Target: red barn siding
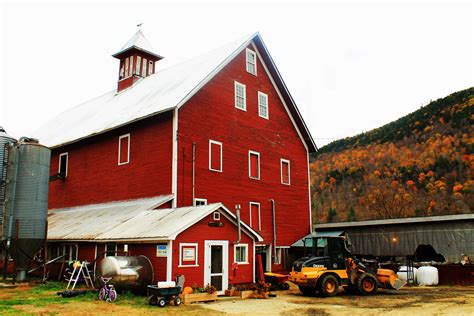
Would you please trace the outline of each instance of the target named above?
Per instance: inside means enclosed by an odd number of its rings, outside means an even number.
[[[58,170],[58,158],[61,153],[68,152],[68,174],[66,180],[57,180],[50,183],[49,196],[49,205],[50,209],[113,201],[157,196],[171,193],[172,151],[172,113],[168,112],[151,118],[137,122],[110,132],[53,150],[51,161],[51,175],[56,174]],[[118,165],[118,144],[119,136],[130,133],[130,164]]]
[[[180,234],[173,243],[173,260],[172,264],[173,268],[172,272],[185,275],[186,285],[191,286],[195,284],[199,286],[204,286],[204,251],[205,253],[204,244],[205,240],[227,240],[229,244],[228,260],[229,284],[236,284],[249,283],[253,282],[253,240],[247,235],[242,233],[241,243],[248,243],[249,264],[238,265],[237,269],[233,270],[232,265],[234,261],[234,243],[238,238],[238,234],[237,227],[222,215],[220,220],[224,223],[224,227],[211,227],[207,224],[213,221],[212,213],[210,215]],[[179,243],[198,243],[198,267],[178,267],[179,263]]]
[[[136,256],[143,255],[147,257],[152,264],[154,272],[154,283],[161,281],[166,281],[167,263],[167,257],[156,257],[156,249],[157,243],[152,244],[129,244],[129,251],[131,256]]]
[[[277,245],[289,246],[310,231],[310,216],[307,150],[302,142],[260,61],[258,61],[258,75],[254,76],[245,71],[245,51],[243,51],[209,82],[180,109],[178,124],[178,206],[192,205],[192,142],[196,143],[196,153],[195,198],[207,198],[209,203],[222,202],[233,210],[236,203],[241,204],[243,217],[248,224],[250,202],[260,202],[262,234],[267,245],[273,242],[271,198],[275,200],[277,216]],[[209,171],[209,139],[223,143],[223,151],[222,172]],[[260,152],[260,180],[250,179],[248,165],[248,150]],[[246,112],[234,107],[234,80],[246,85]],[[269,120],[258,116],[258,91],[268,94]],[[281,158],[289,160],[291,164],[291,185],[281,184],[280,163]]]

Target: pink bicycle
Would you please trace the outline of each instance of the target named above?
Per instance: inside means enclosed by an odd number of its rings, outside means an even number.
[[[99,291],[99,299],[103,301],[111,302],[111,303],[116,301],[117,297],[117,293],[113,285],[106,284],[113,278],[105,278],[101,275],[100,280],[102,286]]]

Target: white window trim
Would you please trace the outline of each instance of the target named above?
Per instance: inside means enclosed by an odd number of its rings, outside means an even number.
[[[248,249],[248,244],[244,243],[234,244],[234,263],[238,264],[239,265],[249,264]],[[236,254],[237,256],[237,250],[236,252],[237,247],[244,247],[245,249],[245,257],[246,261],[238,262],[237,261]]]
[[[107,243],[105,243],[104,246],[104,258],[107,257]],[[115,252],[114,256],[117,256],[118,249],[118,245],[119,244],[115,243]]]
[[[59,155],[58,170],[58,175],[61,171],[61,158],[62,156],[66,156],[66,162],[65,173],[65,177],[67,177],[68,173],[68,152],[64,152],[66,153],[62,153]]]
[[[252,227],[252,217],[253,219],[252,212],[252,205],[257,205],[258,207],[258,230],[261,231],[261,216],[260,203],[258,202],[249,202],[250,218],[250,227]]]
[[[258,105],[258,113],[259,117],[266,118],[264,119],[269,119],[269,108],[268,95],[262,92],[258,91],[258,99],[257,97]],[[266,100],[266,116],[261,115],[260,112],[260,96],[264,96]]]
[[[260,180],[260,153],[258,152],[249,150],[248,155],[248,162],[249,178],[257,180]],[[250,158],[252,154],[257,155],[258,159],[258,177],[252,177],[251,174],[251,160]]]
[[[248,48],[246,48],[246,71],[251,74],[257,76],[257,56],[256,52]],[[255,69],[255,73],[250,72],[248,66],[249,63],[248,56],[249,53],[253,55],[254,57],[255,65],[254,63]]]
[[[122,165],[127,164],[130,162],[130,134],[124,134],[126,135],[119,136],[118,156],[118,165]],[[128,138],[127,158],[128,159],[124,162],[121,162],[121,142],[123,138]]]
[[[282,158],[280,160],[281,179],[281,183],[285,185],[291,185],[291,165],[290,161]],[[288,167],[288,183],[285,183],[283,180],[283,164],[286,163],[287,163]]]
[[[238,110],[246,111],[246,85],[240,83],[236,81],[234,81],[234,104],[235,108],[240,109]],[[237,87],[239,86],[243,88],[243,108],[238,107],[237,104]]]
[[[220,221],[221,219],[220,212],[216,211],[214,212],[213,213],[213,220],[216,221]]]
[[[207,199],[199,198],[194,198],[193,205],[193,206],[197,206],[197,202],[202,202],[206,203],[203,205],[207,205],[208,204]]]
[[[198,258],[198,243],[180,243],[179,246],[179,263],[178,267],[199,267]],[[182,258],[182,251],[183,247],[195,247],[196,251],[195,257],[196,255],[196,260],[194,265],[183,265]]]
[[[222,167],[223,163],[222,158],[222,151],[223,147],[222,143],[217,141],[211,140],[209,140],[209,170],[217,172],[222,172]],[[212,169],[212,144],[215,144],[220,146],[220,168],[219,170],[215,169]]]

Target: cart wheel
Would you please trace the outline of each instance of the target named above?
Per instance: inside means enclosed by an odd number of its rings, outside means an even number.
[[[290,286],[290,285],[286,282],[282,284],[284,285],[282,286],[283,288],[283,290],[289,290]]]
[[[178,296],[177,295],[174,299],[174,302],[175,306],[180,306],[182,302],[180,297]]]
[[[148,297],[148,301],[150,305],[157,305],[158,303],[158,298],[154,295],[152,295]]]
[[[157,305],[160,307],[165,307],[167,303],[166,299],[164,298],[159,298],[158,301]]]

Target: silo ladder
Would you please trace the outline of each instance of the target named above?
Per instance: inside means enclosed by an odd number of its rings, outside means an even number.
[[[69,290],[74,290],[74,289],[78,281],[82,274],[82,276],[87,287],[90,288],[94,289],[94,285],[88,268],[89,262],[85,261],[81,261],[83,262],[79,264],[81,265],[73,264],[74,268],[68,280],[68,284],[66,289]],[[72,283],[72,285],[71,289],[69,288],[71,285]]]

